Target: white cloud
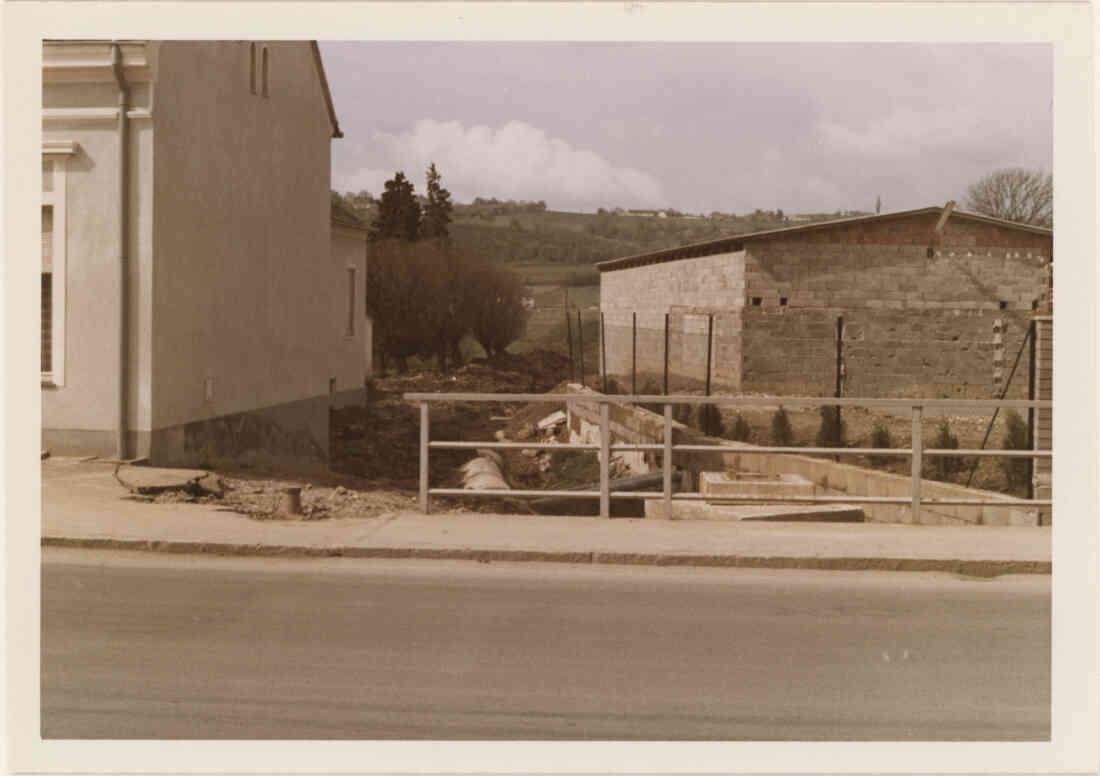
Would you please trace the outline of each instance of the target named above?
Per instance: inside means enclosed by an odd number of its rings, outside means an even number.
[[[896,110],[857,129],[832,120],[819,123],[818,130],[825,147],[829,152],[840,153],[881,161],[893,159],[906,160],[932,153],[979,154],[992,148],[1005,147],[1007,137],[1018,134],[1013,127],[999,126],[996,122],[985,119],[975,108],[966,107],[952,110],[918,111],[906,108]]]
[[[653,175],[631,167],[617,167],[593,150],[575,148],[563,139],[548,136],[544,131],[521,121],[511,121],[496,129],[481,125],[465,127],[457,121],[419,120],[407,131],[396,133],[374,133],[373,148],[366,149],[372,165],[335,177],[336,188],[380,192],[384,181],[401,169],[422,191],[424,171],[434,161],[446,186],[457,201],[469,201],[476,196],[523,200],[546,200],[550,206],[566,209],[593,209],[600,206],[658,207],[666,205],[663,187]]]
[[[342,192],[350,192],[357,193],[365,190],[376,196],[381,194],[386,180],[393,177],[393,171],[364,167],[349,172],[339,171],[334,171],[332,185],[335,190]]]

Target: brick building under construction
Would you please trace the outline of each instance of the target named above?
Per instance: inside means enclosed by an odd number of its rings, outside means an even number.
[[[814,396],[833,395],[841,368],[843,395],[865,397],[987,398],[998,397],[1034,316],[1049,316],[1053,230],[953,210],[949,205],[810,224],[736,236],[599,263],[607,375],[664,374],[666,353],[670,378],[704,380],[709,367],[714,387],[723,391]],[[1009,387],[1008,398],[1026,398],[1029,390],[1026,362]]]

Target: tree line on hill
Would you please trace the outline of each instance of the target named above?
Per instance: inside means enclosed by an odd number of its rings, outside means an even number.
[[[386,183],[368,228],[371,250],[368,264],[366,305],[374,326],[373,347],[382,374],[391,360],[404,372],[409,357],[435,358],[441,370],[460,365],[464,359],[460,345],[466,334],[472,335],[490,357],[501,351],[522,335],[526,324],[522,282],[516,274],[464,251],[450,237],[453,208],[450,192],[442,186],[440,174],[433,162],[427,170],[426,198],[417,198],[413,184],[399,171]],[[358,211],[355,200],[342,199],[344,205]]]

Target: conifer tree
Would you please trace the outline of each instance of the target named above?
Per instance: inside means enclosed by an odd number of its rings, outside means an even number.
[[[433,161],[427,171],[427,203],[425,208],[422,229],[422,237],[444,239],[449,238],[449,225],[453,208],[450,198],[450,192],[441,186],[440,179],[441,177]]]
[[[370,238],[374,241],[394,238],[415,241],[419,235],[421,212],[420,205],[415,196],[413,184],[405,178],[405,173],[398,171],[393,179],[386,181],[383,193],[379,203],[379,211],[370,229]]]

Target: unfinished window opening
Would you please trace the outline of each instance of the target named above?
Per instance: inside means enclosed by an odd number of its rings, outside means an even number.
[[[250,49],[249,53],[250,61],[250,90],[252,94],[257,94],[257,48],[255,43],[250,43]]]
[[[934,258],[934,251],[933,247],[928,247],[927,250],[927,255],[926,253],[928,259]]]
[[[356,268],[352,267],[346,268],[347,274],[347,318],[345,335],[351,337],[355,335],[355,310],[356,288]]]
[[[1008,302],[1002,299],[999,303],[999,309],[1002,310],[1006,310],[1008,306]]]
[[[1031,303],[1031,307],[1032,311],[1037,311],[1039,307],[1039,301],[1038,299],[1034,299]]]
[[[751,298],[751,302],[753,306],[757,307],[761,306],[762,302],[762,297],[755,296]]]
[[[784,307],[788,305],[788,297],[783,296],[785,297],[780,297],[779,302],[780,306]]]
[[[266,98],[270,96],[269,81],[269,76],[270,72],[269,63],[269,49],[265,46],[262,51],[261,73],[262,87],[262,96]]]

